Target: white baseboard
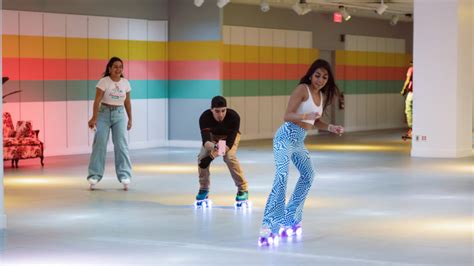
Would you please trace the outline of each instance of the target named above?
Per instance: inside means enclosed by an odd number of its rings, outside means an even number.
[[[44,153],[45,157],[60,156],[69,155],[90,154],[92,151],[92,147],[86,146],[81,147],[76,147],[64,149],[51,149],[45,148]],[[129,144],[130,151],[131,150],[145,149],[150,148],[163,147],[168,145],[168,141],[162,140],[158,141],[144,142],[138,142]],[[107,152],[113,152],[113,145],[108,145]]]
[[[6,229],[7,225],[7,218],[6,214],[0,214],[0,230],[5,229]]]
[[[411,150],[411,156],[414,157],[435,158],[456,158],[473,156],[474,155],[472,149],[442,149],[424,148],[426,149],[420,148],[416,148],[416,146],[413,146]]]
[[[198,141],[182,140],[169,140],[167,146],[170,147],[175,147],[194,148],[200,148],[202,145],[202,141]]]
[[[129,148],[132,150],[143,149],[161,147],[163,147],[168,145],[167,141],[163,140],[158,140],[160,141],[142,142],[138,142],[129,144]]]
[[[413,146],[411,152],[411,156],[414,157],[436,158],[456,158],[473,156],[473,150],[468,148],[468,149],[450,149],[428,148],[418,148],[415,146]]]

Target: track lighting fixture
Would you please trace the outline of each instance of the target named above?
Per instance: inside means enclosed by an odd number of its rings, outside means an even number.
[[[261,11],[264,12],[268,12],[270,10],[270,6],[267,0],[261,0],[260,7]]]
[[[197,7],[201,7],[204,2],[204,0],[194,0],[194,5]]]
[[[306,0],[299,0],[299,1],[295,3],[292,7],[293,10],[299,15],[304,15],[312,11],[310,6],[306,3]]]
[[[351,15],[349,14],[344,6],[339,6],[339,10],[344,20],[347,21],[350,19],[351,19]]]
[[[394,26],[398,23],[399,17],[399,15],[393,15],[390,21],[390,25]]]
[[[217,6],[220,8],[222,8],[230,2],[230,0],[217,0]]]
[[[376,8],[375,12],[380,15],[381,15],[385,12],[388,7],[388,6],[384,4],[384,0],[381,0],[381,1],[380,5]]]

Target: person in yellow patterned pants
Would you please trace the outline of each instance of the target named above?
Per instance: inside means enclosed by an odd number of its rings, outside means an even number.
[[[414,62],[410,61],[410,65],[407,71],[406,78],[401,93],[404,97],[406,94],[405,106],[405,110],[406,118],[408,126],[408,131],[406,135],[411,138],[412,128],[412,124],[413,102],[413,63]]]

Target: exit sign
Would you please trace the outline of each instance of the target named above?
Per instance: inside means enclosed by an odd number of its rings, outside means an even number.
[[[342,23],[342,14],[338,12],[334,12],[333,15],[333,22],[338,23]]]

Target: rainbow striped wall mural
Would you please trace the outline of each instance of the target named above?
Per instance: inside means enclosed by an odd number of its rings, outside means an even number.
[[[223,62],[223,95],[228,98],[230,107],[238,111],[241,117],[241,130],[243,139],[271,138],[276,130],[283,122],[283,117],[288,98],[300,79],[305,73],[310,64],[319,56],[319,51],[312,48],[312,32],[272,29],[232,26],[223,26],[223,39],[224,45],[222,58]]]
[[[400,39],[345,35],[345,50],[336,50],[336,75],[340,88],[345,94],[344,125],[348,131],[395,128],[404,127],[404,99],[400,94],[406,74],[406,70],[411,56],[405,53],[405,40]]]
[[[5,84],[3,89],[4,93],[19,89],[21,93],[5,98],[4,111],[11,112],[13,120],[32,120],[34,127],[40,130],[40,138],[45,142],[45,155],[58,155],[90,152],[93,135],[87,127],[87,122],[91,115],[92,104],[95,94],[95,87],[110,56],[120,56],[124,61],[124,75],[131,81],[132,93],[133,127],[129,134],[130,147],[146,147],[163,145],[167,139],[168,68],[167,63],[167,22],[129,19],[3,10],[3,76],[10,76],[10,81]]]

